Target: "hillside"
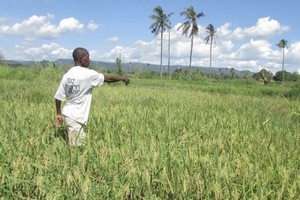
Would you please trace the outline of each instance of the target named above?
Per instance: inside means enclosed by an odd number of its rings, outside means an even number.
[[[46,66],[54,64],[57,66],[73,66],[73,59],[59,59],[53,62],[47,61],[25,61],[9,60],[5,60],[6,64],[14,66],[35,66],[39,65]],[[122,63],[123,70],[127,72],[133,72],[138,69],[147,70],[156,72],[160,72],[160,65],[144,63]],[[211,67],[211,73],[217,75],[228,75],[232,73],[239,77],[248,77],[253,76],[254,72],[247,70],[242,71],[231,68],[217,68]],[[95,69],[104,68],[111,71],[117,70],[116,62],[95,61],[91,61],[90,67]],[[169,71],[171,74],[176,70],[180,69],[184,70],[188,70],[188,66],[176,65],[171,65]],[[192,66],[192,71],[200,70],[202,72],[208,75],[210,71],[208,67],[198,66]],[[168,73],[168,66],[163,64],[163,73]]]

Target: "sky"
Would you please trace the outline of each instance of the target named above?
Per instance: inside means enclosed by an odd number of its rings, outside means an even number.
[[[182,30],[177,28],[186,20],[180,13],[193,5],[197,13],[203,12],[205,16],[198,19],[199,33],[195,36],[192,61],[192,66],[200,66],[209,67],[210,55],[210,45],[206,43],[204,39],[207,35],[206,28],[210,23],[215,27],[216,35],[212,50],[212,67],[221,68],[233,68],[239,70],[249,70],[255,73],[264,68],[274,73],[282,70],[282,50],[276,45],[282,39],[288,40],[288,44],[284,54],[284,67],[286,71],[300,73],[300,0],[294,0],[194,0],[48,0],[0,0],[0,51],[5,60],[32,60],[37,61],[46,60],[53,61],[64,58],[72,59],[72,51],[77,47],[83,47],[89,50],[91,60],[115,62],[117,58],[121,58],[122,63],[139,62],[153,64],[160,64],[160,35],[156,36],[151,32],[150,26],[153,22],[149,15],[154,14],[153,9],[160,5],[166,14],[173,13],[170,18],[172,27],[170,31],[171,50],[170,59],[171,65],[189,66],[191,40],[188,36],[182,35]],[[164,32],[163,65],[168,65],[168,32]]]

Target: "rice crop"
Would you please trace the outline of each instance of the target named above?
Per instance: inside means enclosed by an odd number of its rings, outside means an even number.
[[[53,125],[55,110],[53,95],[65,70],[51,67],[47,68],[18,68],[0,67],[0,111],[0,199],[298,199],[300,195],[300,149],[298,145],[300,141],[300,103],[298,98],[290,98],[284,95],[296,88],[278,86],[276,84],[264,86],[255,82],[239,81],[199,81],[140,79],[131,75],[131,84],[125,87],[122,83],[108,84],[94,90],[89,122],[86,128],[88,138],[87,143],[83,148],[68,147],[64,141],[65,133],[64,128],[57,129]]]

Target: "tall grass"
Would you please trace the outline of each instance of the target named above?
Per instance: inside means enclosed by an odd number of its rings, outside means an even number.
[[[95,89],[89,123],[86,128],[88,136],[87,144],[83,149],[67,147],[63,138],[64,130],[53,128],[52,121],[55,114],[53,96],[64,70],[54,68],[24,69],[14,69],[1,67],[0,90],[1,111],[0,132],[0,199],[166,199],[297,199],[300,194],[299,153],[300,104],[297,96],[290,97],[283,95],[296,88],[282,87],[274,85],[264,86],[253,82],[231,81],[227,82],[158,80],[139,79],[132,77],[131,85],[115,84],[107,84],[100,88]],[[21,75],[14,77],[13,73],[19,73],[23,70]]]

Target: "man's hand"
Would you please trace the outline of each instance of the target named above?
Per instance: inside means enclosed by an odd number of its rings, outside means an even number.
[[[60,128],[62,125],[63,119],[61,115],[56,115],[54,119],[54,124],[56,128]]]
[[[124,85],[128,85],[130,81],[127,77],[124,77],[123,82],[126,84]]]

